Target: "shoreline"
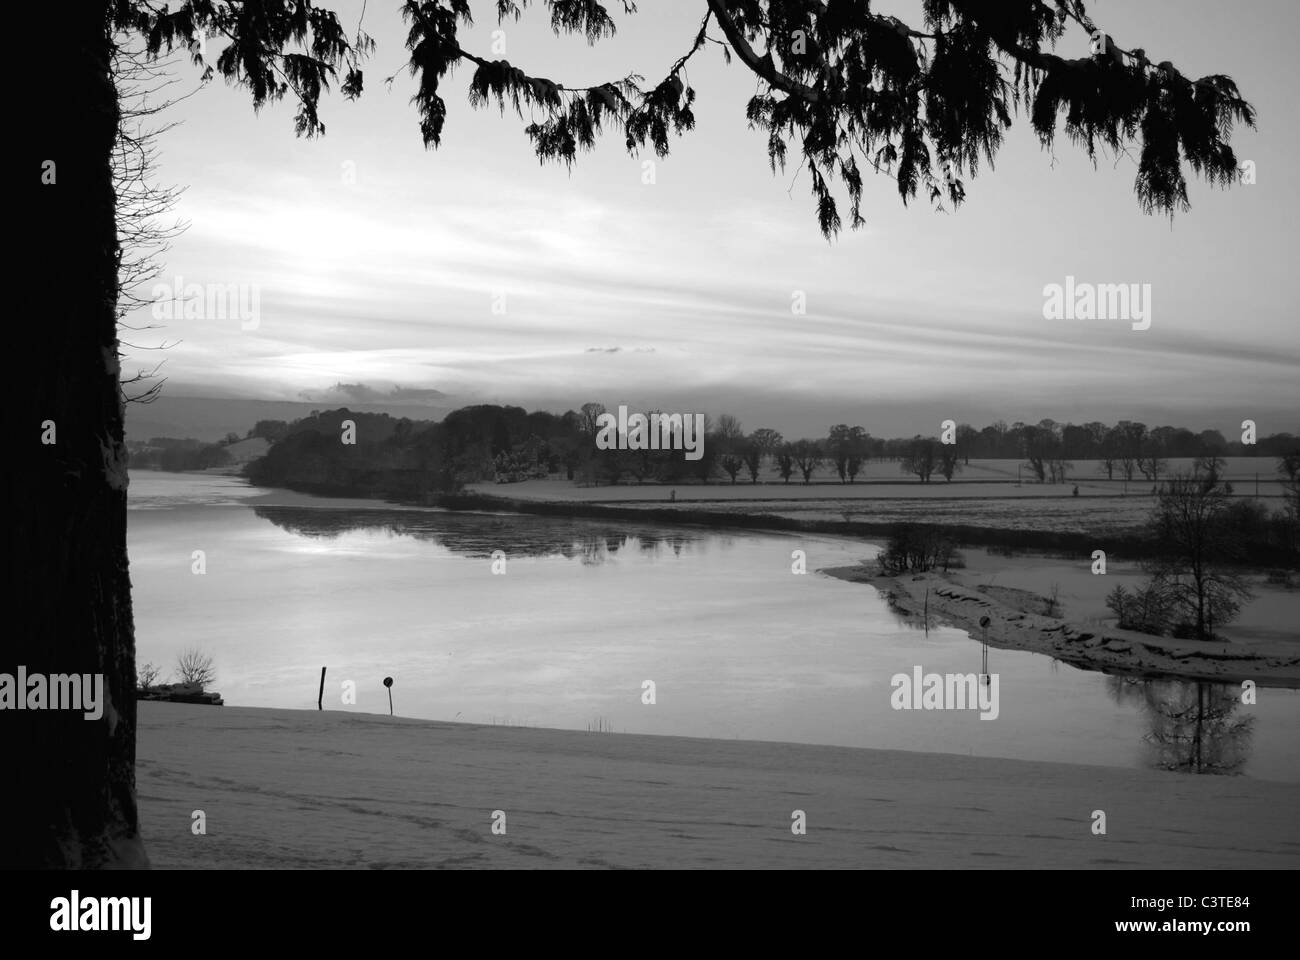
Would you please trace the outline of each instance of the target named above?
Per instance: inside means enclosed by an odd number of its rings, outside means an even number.
[[[1044,654],[1085,669],[1163,679],[1198,680],[1229,683],[1251,680],[1258,686],[1300,688],[1300,645],[1283,643],[1257,644],[1250,650],[1229,641],[1209,643],[1150,635],[1112,627],[1075,623],[1062,618],[1034,613],[997,599],[989,590],[972,589],[937,573],[885,576],[864,565],[824,568],[817,572],[846,582],[867,584],[875,588],[895,611],[910,617],[924,617],[927,607],[932,620],[967,631],[972,640],[987,642],[990,647]],[[1015,587],[1001,587],[1002,595],[1026,594],[1036,600],[1044,599]],[[986,615],[991,621],[985,632],[978,621]]]
[[[1013,578],[999,587],[963,585],[959,574],[882,577],[863,565],[826,568],[817,572],[848,582],[872,585],[898,614],[922,618],[927,585],[932,618],[965,631],[978,642],[983,634],[978,622],[984,614],[991,618],[986,640],[992,647],[1041,653],[1083,669],[1161,679],[1199,680],[1228,683],[1249,680],[1263,687],[1300,688],[1300,637],[1242,644],[1232,640],[1210,644],[1149,635],[1104,625],[1096,615],[1082,623],[1061,617],[1050,617],[1024,609],[1024,602],[1045,599],[1016,583],[1013,558],[995,560],[998,575],[1011,572]],[[892,524],[850,523],[787,518],[763,513],[634,508],[581,501],[526,501],[477,494],[453,498],[451,505],[425,504],[313,493],[285,488],[261,488],[270,491],[242,501],[248,506],[467,512],[659,523],[761,533],[819,535],[844,539],[865,538],[863,546],[881,546]],[[1023,548],[1043,558],[1067,558],[1074,550],[1058,547]],[[1034,540],[1076,539],[1090,547],[1090,537],[1050,530]],[[986,528],[977,543],[961,543],[963,552],[989,546]],[[1006,533],[1019,541],[1024,531],[992,531]]]
[[[139,705],[137,777],[142,835],[153,867],[191,869],[353,868],[386,869],[474,868],[1095,869],[1295,869],[1300,866],[1300,822],[1288,812],[1300,805],[1300,784],[1136,769],[843,747],[462,724],[330,711],[204,706],[145,701]],[[1091,832],[1097,809],[1107,814],[1106,835]],[[794,811],[805,812],[806,834],[792,833]],[[203,810],[206,834],[191,832],[195,810]],[[505,834],[492,832],[496,810],[505,815]],[[1168,823],[1171,805],[1181,810],[1176,829]]]
[[[271,492],[246,499],[248,505],[319,507],[354,505],[359,508],[403,510],[436,510],[655,523],[724,529],[874,538],[886,537],[897,525],[899,520],[837,520],[790,516],[777,512],[734,509],[735,504],[714,500],[679,501],[671,505],[661,500],[657,506],[625,506],[613,501],[564,500],[513,498],[479,493],[441,494],[419,502],[408,499],[360,496],[354,491],[325,487],[261,487]],[[965,524],[943,524],[952,537],[968,546],[1088,554],[1096,538],[1079,531],[1013,529]],[[1107,537],[1115,555],[1141,556],[1141,542],[1135,535],[1122,533]],[[717,509],[698,509],[699,504],[709,504]]]

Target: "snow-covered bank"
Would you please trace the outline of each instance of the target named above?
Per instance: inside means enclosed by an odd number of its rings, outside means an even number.
[[[1154,636],[1104,625],[1094,616],[1085,621],[1033,612],[1045,601],[1043,597],[1018,585],[1028,581],[1025,571],[1008,562],[1000,587],[961,572],[881,576],[874,562],[854,566],[820,569],[821,574],[874,587],[901,613],[959,627],[993,647],[1036,651],[1085,668],[1155,677],[1169,677],[1224,682],[1252,681],[1258,686],[1300,687],[1300,646],[1294,634],[1283,635],[1281,617],[1275,630],[1265,631],[1265,635],[1208,642]],[[1069,584],[1090,579],[1086,567],[1063,576]],[[979,621],[987,616],[989,622],[984,628]]]
[[[139,706],[138,779],[142,830],[153,865],[178,868],[485,868],[682,867],[895,868],[1081,867],[1300,868],[1300,785],[1125,769],[832,747],[451,724],[354,714],[141,702]],[[797,809],[806,815],[807,834],[796,837],[790,828]],[[1106,835],[1093,835],[1093,815],[1105,812]],[[504,813],[505,834],[493,834],[495,811]],[[202,811],[206,835],[194,834],[195,811]]]

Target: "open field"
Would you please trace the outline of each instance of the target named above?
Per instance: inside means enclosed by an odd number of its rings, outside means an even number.
[[[273,868],[741,868],[1300,868],[1300,785],[1229,777],[1179,776],[1155,771],[837,747],[449,724],[352,713],[256,709],[145,702],[139,704],[137,776],[142,830],[154,867],[206,869]],[[1106,811],[1105,836],[1091,832],[1093,810]],[[792,834],[792,813],[806,813],[807,835]],[[207,835],[192,834],[193,811],[204,811]],[[494,810],[505,814],[505,835],[492,833]]]
[[[732,495],[733,488],[718,487],[716,499],[708,496],[714,491],[688,487],[691,497],[679,489],[677,501],[639,499],[634,497],[604,499],[593,494],[611,488],[578,488],[592,497],[547,496],[552,490],[521,489],[525,484],[508,485],[480,485],[471,489],[486,496],[506,496],[557,503],[604,505],[609,507],[647,508],[685,515],[703,509],[722,518],[761,515],[799,521],[889,524],[899,522],[942,523],[1009,530],[1052,531],[1101,535],[1135,529],[1143,523],[1151,510],[1151,497],[1076,498],[1067,496],[1009,496],[914,497],[915,488],[861,487],[862,496],[824,496],[838,488],[822,487],[820,497],[774,498],[770,486],[766,498]]]
[[[813,474],[811,483],[804,484],[798,472],[786,483],[769,460],[764,463],[757,485],[751,482],[748,473],[742,470],[734,484],[723,474],[706,483],[689,480],[671,483],[639,482],[627,476],[617,484],[584,485],[558,477],[510,484],[482,483],[472,487],[481,492],[506,489],[510,496],[601,501],[652,500],[668,499],[669,491],[676,489],[678,500],[850,498],[923,497],[1050,497],[1071,496],[1072,487],[1078,485],[1080,497],[1122,497],[1148,494],[1154,483],[1137,474],[1127,484],[1117,468],[1114,480],[1108,480],[1097,461],[1078,461],[1068,470],[1065,484],[1036,483],[1023,460],[972,460],[949,482],[936,472],[929,483],[922,484],[915,475],[904,474],[896,461],[868,461],[853,483],[841,483],[831,464],[823,465]],[[1274,458],[1228,457],[1222,478],[1231,483],[1238,495],[1255,495],[1257,480],[1259,496],[1280,497],[1281,491]],[[1168,460],[1168,475],[1192,471],[1193,461],[1184,459]]]
[[[1059,484],[1017,482],[1018,460],[975,460],[950,483],[938,477],[927,484],[902,476],[895,462],[869,462],[857,483],[845,484],[829,478],[825,467],[811,484],[781,482],[768,467],[761,483],[714,481],[709,483],[584,485],[561,479],[532,480],[511,484],[481,483],[468,486],[469,493],[527,501],[597,504],[687,512],[704,508],[715,514],[761,515],[808,521],[887,524],[912,521],[1009,530],[1046,531],[1103,536],[1131,531],[1143,524],[1151,510],[1153,483],[1137,478],[1131,483],[1105,480],[1094,461],[1076,463],[1070,482]],[[1271,513],[1283,509],[1282,488],[1276,477],[1272,458],[1230,458],[1225,475],[1239,497],[1256,497]],[[1191,469],[1191,461],[1172,460],[1170,472]]]

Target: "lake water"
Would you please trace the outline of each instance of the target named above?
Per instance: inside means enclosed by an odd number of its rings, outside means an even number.
[[[875,554],[874,546],[836,538],[598,521],[348,506],[270,507],[256,503],[265,492],[233,477],[139,472],[131,475],[129,537],[138,659],[170,669],[180,651],[196,647],[214,656],[218,689],[229,705],[315,709],[321,667],[326,665],[325,708],[385,713],[390,707],[382,678],[393,676],[393,707],[399,716],[484,723],[829,744],[1128,766],[1175,766],[1193,753],[1259,778],[1300,781],[1300,692],[1261,688],[1256,706],[1234,705],[1231,687],[1109,678],[1032,653],[989,650],[989,671],[999,675],[999,717],[983,721],[975,711],[893,710],[890,680],[896,673],[980,673],[982,645],[957,629],[910,626],[891,612],[873,588],[816,575],[817,568],[848,564]],[[792,551],[806,552],[808,575],[792,574]],[[343,681],[355,684],[355,704],[343,703]],[[654,682],[655,704],[642,703],[646,680]],[[193,573],[195,551],[203,551],[204,575]],[[495,550],[504,558],[504,573],[493,573]]]

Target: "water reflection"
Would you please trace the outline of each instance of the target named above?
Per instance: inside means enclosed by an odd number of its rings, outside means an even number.
[[[349,532],[370,530],[432,542],[460,556],[486,559],[499,549],[509,557],[535,558],[557,556],[580,561],[583,565],[598,565],[614,558],[621,550],[633,549],[653,556],[670,549],[675,556],[680,556],[685,546],[702,542],[706,534],[685,530],[665,533],[662,528],[621,523],[612,531],[611,524],[577,519],[541,518],[487,514],[425,511],[329,510],[296,507],[254,506],[254,514],[289,532],[310,538],[333,539]],[[709,531],[707,537],[729,547],[732,539]]]
[[[1197,681],[1108,676],[1108,687],[1117,703],[1139,705],[1146,715],[1150,731],[1143,737],[1149,748],[1148,764],[1159,769],[1200,774],[1230,774],[1240,772],[1248,761],[1256,717],[1252,716],[1233,716],[1241,705],[1239,685]]]
[[[667,529],[633,522],[455,512],[255,506],[254,515],[296,536],[329,540],[354,532],[371,532],[428,542],[463,558],[486,559],[499,549],[510,557],[563,558],[593,567],[627,556],[655,558],[661,554],[703,561],[715,550],[731,548],[748,535],[730,536],[711,529]],[[1048,670],[1062,675],[1057,692],[1079,689],[1084,682],[1096,693],[1095,709],[1086,716],[1075,712],[1060,732],[1069,750],[1104,727],[1098,718],[1121,707],[1128,718],[1117,755],[1106,754],[1098,762],[1132,762],[1131,744],[1139,738],[1145,749],[1144,765],[1180,773],[1227,774],[1243,772],[1251,753],[1256,716],[1238,714],[1240,689],[1232,684],[1144,678],[1082,671],[1051,658]],[[979,667],[982,682],[998,671],[1004,693],[1017,681],[1021,693],[1040,676],[1030,670],[1039,657],[989,647],[984,629],[975,631],[978,653],[968,642],[927,650],[927,657],[952,656],[951,667],[964,672]],[[710,643],[694,646],[691,655],[704,657],[710,671],[725,671],[729,651],[747,649],[738,638],[750,636],[743,617],[725,606],[703,609]],[[712,557],[711,573],[739,568],[754,575],[749,604],[762,605],[776,593],[762,578],[780,573],[785,586],[785,561],[770,565],[766,555],[756,567],[751,553],[736,549],[731,557]],[[806,663],[786,662],[768,651],[764,667],[751,675],[736,667],[729,678],[746,703],[759,702],[746,682],[772,683],[763,670],[782,677],[799,676]],[[986,750],[1016,754],[1016,736],[1039,736],[1035,718],[1060,717],[1060,700],[1020,700],[1026,724],[1007,741],[990,741]],[[867,651],[890,656],[888,633],[880,634],[881,647],[846,648],[844,660],[827,659],[824,669],[836,676],[852,676],[870,662]],[[826,686],[821,676],[809,681],[809,702],[825,703],[828,712],[843,717],[850,708],[835,697],[848,687]],[[577,684],[593,669],[579,642],[574,648],[571,670]],[[836,603],[868,605],[869,592],[821,597],[831,610]],[[560,620],[549,628],[579,636],[592,625],[586,619]],[[862,738],[856,745],[912,749],[911,729],[896,742]],[[828,614],[825,623],[837,642],[849,635],[849,619]],[[695,734],[712,730],[697,719],[660,732]],[[776,631],[793,629],[773,606],[762,621]],[[374,574],[399,598],[404,586],[384,567]],[[669,564],[663,572],[671,576],[693,575],[694,563]],[[618,620],[618,611],[607,611],[628,637],[639,637],[637,625]],[[785,737],[787,728],[777,724],[769,731],[757,726],[758,733],[773,738]],[[812,742],[826,742],[829,725],[804,736]],[[475,683],[482,674],[467,667],[458,685]],[[465,610],[474,610],[474,589],[459,583],[466,591]],[[534,664],[539,672],[556,668],[551,659],[541,658]],[[680,659],[693,679],[700,661]],[[949,741],[937,740],[926,749],[954,749]],[[535,601],[545,607],[550,595],[541,587]],[[726,685],[711,688],[710,697],[726,697]],[[444,702],[454,695],[451,687],[437,690]],[[789,632],[781,635],[781,653],[787,653]],[[874,716],[883,728],[897,718]],[[602,688],[603,681],[588,681],[593,689]],[[1269,744],[1258,747],[1268,760]],[[716,712],[711,701],[703,717]],[[547,722],[566,724],[565,716]],[[661,650],[647,642],[644,649]]]

